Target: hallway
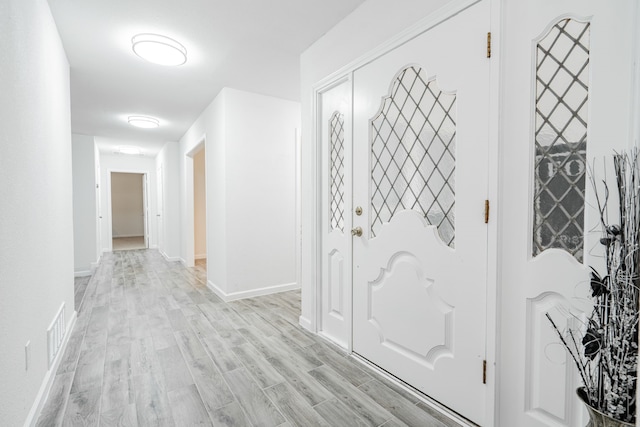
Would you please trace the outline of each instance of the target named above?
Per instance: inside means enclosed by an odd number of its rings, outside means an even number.
[[[225,303],[205,287],[206,273],[202,267],[185,268],[179,263],[168,262],[155,250],[133,250],[105,254],[100,266],[89,283],[77,322],[58,370],[53,387],[38,422],[37,426],[147,426],[200,425],[243,426],[312,425],[335,426],[392,426],[407,425],[440,427],[457,425],[443,419],[415,398],[359,364],[319,338],[306,333],[298,326],[300,291],[294,291]]]

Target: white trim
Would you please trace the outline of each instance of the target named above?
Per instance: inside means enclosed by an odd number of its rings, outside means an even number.
[[[74,277],[85,277],[90,276],[93,274],[93,270],[83,270],[81,271],[74,271]]]
[[[462,417],[458,414],[443,406],[422,393],[393,376],[355,353],[351,353],[350,357],[370,370],[383,377],[406,392],[418,399],[424,404],[449,419],[457,423],[462,427],[477,427],[477,425]]]
[[[56,357],[50,368],[46,373],[40,388],[23,426],[26,427],[30,427],[35,426],[37,421],[46,402],[56,376],[56,373],[61,360],[65,352],[72,332],[75,326],[77,319],[77,312],[74,311],[67,327],[64,339]]]
[[[408,42],[467,9],[482,0],[452,0],[444,6],[430,14],[405,30],[401,32],[375,48],[322,79],[312,87],[314,94],[327,84],[355,71],[391,51]]]
[[[310,320],[305,317],[301,316],[299,318],[299,325],[303,328],[313,333],[316,331],[312,330],[312,324]]]
[[[487,198],[490,202],[490,217],[487,226],[486,293],[486,315],[485,320],[486,328],[485,359],[487,363],[487,372],[485,418],[486,425],[497,425],[498,403],[498,390],[499,380],[497,371],[500,340],[499,306],[500,284],[500,242],[499,235],[500,213],[500,180],[502,163],[500,159],[501,91],[500,81],[502,74],[501,36],[502,22],[502,4],[500,0],[489,0],[491,8],[490,19],[491,44],[489,103],[489,135],[487,159],[488,164],[487,187]]]
[[[195,248],[194,197],[194,155],[203,149],[206,150],[206,133],[204,133],[193,147],[189,151],[185,152],[182,160],[184,163],[185,187],[186,193],[184,196],[186,213],[183,224],[187,227],[183,236],[183,242],[186,241],[185,246],[186,252],[181,260],[185,267],[194,267],[195,263]],[[207,160],[205,155],[205,207],[207,204],[206,190],[207,184]],[[207,211],[205,217],[206,227],[206,233],[209,234],[208,213]],[[209,245],[208,236],[205,236],[206,245]]]
[[[295,148],[295,226],[294,234],[295,260],[295,277],[298,284],[302,284],[302,247],[303,243],[302,222],[302,168],[301,170],[302,162],[301,128],[295,128],[295,140],[294,144]]]
[[[92,262],[90,265],[92,274],[96,271],[100,264],[101,260],[101,255],[100,255],[97,260],[96,262]]]
[[[251,290],[228,293],[225,292],[212,282],[209,279],[206,286],[225,302],[228,302],[241,299],[278,293],[293,290],[300,289],[299,283],[293,283],[270,286]]]
[[[107,241],[107,248],[103,248],[103,252],[113,252],[113,232],[112,228],[113,224],[112,201],[112,182],[111,184],[112,173],[123,173],[140,174],[144,176],[143,193],[143,198],[145,192],[149,198],[149,178],[150,170],[138,169],[133,168],[131,169],[107,168],[107,191],[106,198],[107,204],[106,213],[108,217],[107,219],[108,239],[103,239]],[[150,208],[147,203],[145,204],[143,199],[143,214],[146,219],[146,223],[149,224]],[[147,243],[151,241],[151,234],[150,227],[143,231],[147,233]],[[140,237],[138,236],[119,236],[122,237]]]
[[[179,257],[171,257],[166,254],[163,250],[159,250],[160,254],[163,256],[166,261],[171,262],[178,262],[183,260]]]

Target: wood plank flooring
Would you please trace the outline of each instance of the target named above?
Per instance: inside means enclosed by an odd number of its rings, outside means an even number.
[[[336,426],[412,426],[445,427],[458,425],[431,410],[416,398],[358,363],[336,348],[298,326],[300,292],[294,291],[226,303],[206,288],[206,272],[201,264],[190,269],[166,260],[155,250],[132,250],[105,254],[98,270],[89,282],[74,330],[37,426]]]

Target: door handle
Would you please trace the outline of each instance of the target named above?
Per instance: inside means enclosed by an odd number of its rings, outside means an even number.
[[[363,232],[362,228],[358,226],[351,230],[352,237],[353,236],[358,236],[358,237],[362,236]]]

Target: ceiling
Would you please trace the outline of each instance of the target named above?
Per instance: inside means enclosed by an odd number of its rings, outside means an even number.
[[[73,133],[105,137],[115,144],[120,140],[147,148],[144,152],[153,155],[168,141],[177,141],[224,86],[297,101],[300,93],[299,58],[301,52],[366,0],[48,0],[70,64],[71,82],[71,118]],[[147,62],[134,54],[131,48],[131,38],[137,33],[158,33],[175,39],[186,47],[188,54],[187,64],[176,67],[164,67]],[[128,115],[147,115],[160,119],[160,127],[155,129],[141,129],[128,125]]]

